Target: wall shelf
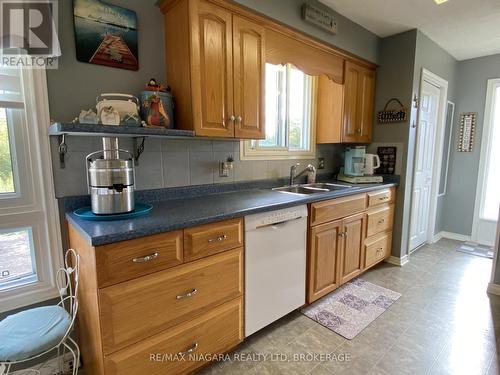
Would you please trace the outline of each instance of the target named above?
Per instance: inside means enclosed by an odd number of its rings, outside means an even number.
[[[53,123],[49,128],[49,136],[59,136],[59,146],[58,150],[60,163],[60,168],[65,168],[65,155],[68,150],[65,140],[67,136],[125,137],[133,138],[134,142],[134,157],[136,165],[144,149],[145,137],[164,138],[194,138],[194,131],[176,129],[152,128],[135,126],[90,124],[72,123]]]
[[[49,135],[54,136],[59,136],[65,134],[75,136],[104,136],[127,137],[194,137],[194,131],[176,129],[154,128],[135,126],[90,124],[70,123],[54,123],[49,128]]]

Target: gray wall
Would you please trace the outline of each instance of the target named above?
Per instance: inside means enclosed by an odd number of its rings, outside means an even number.
[[[470,235],[472,231],[472,224],[479,164],[487,84],[487,80],[493,78],[500,78],[500,54],[462,61],[458,62],[457,83],[456,114],[454,123],[448,180],[448,189],[443,212],[443,230],[464,235]],[[478,112],[476,127],[475,144],[472,153],[456,151],[459,127],[459,114],[465,112]]]
[[[165,83],[165,71],[163,17],[158,7],[155,6],[157,0],[109,0],[110,3],[128,8],[137,12],[139,29],[139,71],[130,71],[79,62],[76,59],[71,1],[59,1],[59,34],[62,56],[59,60],[59,69],[47,71],[51,119],[58,121],[69,121],[76,117],[82,108],[95,107],[95,97],[100,93],[107,92],[139,93],[151,76]],[[280,21],[294,28],[373,62],[377,62],[377,55],[379,38],[357,24],[338,14],[337,17],[339,31],[337,35],[332,35],[301,20],[299,11],[304,0],[238,0],[239,3]]]
[[[419,95],[420,89],[421,71],[424,68],[448,81],[448,100],[455,102],[456,96],[457,62],[454,57],[444,50],[437,44],[420,31],[418,31],[416,49],[414,70],[413,95]],[[438,197],[438,201],[436,213],[436,220],[435,233],[443,231],[445,219],[444,214],[444,206],[447,197],[445,196]],[[416,140],[416,133],[414,128],[411,127],[409,137],[409,153],[413,156]],[[413,171],[413,158],[409,158],[408,163],[408,170]],[[413,179],[413,173],[408,178],[411,186]],[[416,114],[414,111],[414,121],[416,121]],[[411,206],[407,206],[409,211]],[[412,204],[409,200],[408,204]]]
[[[401,160],[403,165],[399,169],[401,176],[401,183],[398,189],[396,205],[393,246],[393,255],[399,257],[408,254],[409,227],[410,223],[411,191],[413,180],[413,166],[416,136],[416,128],[411,126],[417,121],[417,111],[412,105],[412,98],[419,95],[421,72],[423,67],[448,81],[448,99],[455,101],[457,69],[457,63],[455,59],[438,45],[421,32],[417,30],[410,31],[386,38],[381,40],[379,55],[380,66],[377,73],[377,82],[375,106],[377,111],[383,108],[388,99],[395,97],[411,110],[407,123],[385,124],[381,125],[375,122],[374,131],[374,141],[379,145],[393,145],[398,147],[398,152],[403,154]],[[438,218],[437,231],[443,230],[445,220],[443,209],[446,196],[439,199],[437,214]]]
[[[301,18],[301,7],[305,0],[234,0],[237,2],[256,11],[266,15],[290,26],[305,33],[322,40],[332,45],[370,61],[378,63],[378,46],[379,38],[374,34],[359,25],[315,0],[308,0],[312,3],[333,13],[338,27],[338,33],[333,35],[314,26],[304,22]]]
[[[157,139],[145,139],[145,151],[141,156],[136,171],[137,189],[141,190],[180,186],[218,183],[284,177],[289,175],[290,166],[295,162],[300,162],[302,166],[312,163],[317,165],[317,159],[305,160],[282,160],[240,161],[239,155],[240,142],[197,139],[190,140],[174,139],[163,140]],[[70,196],[87,194],[85,168],[85,156],[93,151],[102,149],[101,138],[93,137],[67,137],[68,153],[66,157],[66,166],[63,170],[59,165],[57,151],[57,138],[51,139],[51,146],[56,194],[58,198]],[[340,145],[317,145],[317,156],[325,158],[325,169],[319,172],[332,172],[339,167],[339,159],[344,147]],[[234,167],[230,172],[228,177],[219,177],[218,163],[226,160],[230,154],[235,158]],[[120,138],[120,148],[132,150],[132,143],[130,139]]]
[[[138,15],[139,33],[139,72],[130,71],[83,63],[76,61],[71,1],[60,1],[60,39],[62,55],[59,61],[59,69],[47,72],[51,118],[56,121],[69,121],[76,117],[81,109],[95,106],[95,98],[101,92],[121,92],[134,94],[139,93],[151,76],[165,82],[163,18],[155,0],[138,1],[130,0],[115,0],[110,2],[136,11]],[[147,139],[145,151],[136,170],[139,189],[145,189],[280,177],[286,176],[292,161],[239,161],[239,142],[229,141],[194,140],[188,141]],[[339,34],[334,36],[303,22],[300,17],[301,0],[272,0],[268,1],[240,0],[242,4],[274,18],[295,28],[372,61],[377,61],[378,37],[340,15],[338,16]],[[53,167],[57,197],[86,194],[85,155],[101,148],[100,138],[68,137],[67,168],[59,168],[56,137],[51,140]],[[327,171],[333,171],[343,147],[331,145],[323,145],[318,148],[318,156],[325,157]],[[231,153],[236,160],[234,169],[228,178],[218,178],[218,161],[225,160]],[[131,149],[131,140],[123,139],[120,145],[124,148]],[[311,160],[300,163],[316,162]]]
[[[155,5],[155,0],[130,0],[108,1],[111,3],[137,11],[139,31],[138,35],[139,71],[132,71],[79,62],[76,58],[73,22],[72,1],[59,1],[59,33],[62,55],[59,59],[59,68],[55,70],[47,70],[47,78],[49,95],[50,115],[53,120],[61,122],[70,121],[77,116],[82,108],[95,108],[96,96],[101,93],[112,92],[138,94],[152,76],[161,82],[165,80],[163,16]]]
[[[381,39],[379,54],[379,67],[377,71],[377,78],[375,100],[375,112],[382,109],[390,98],[398,98],[407,108],[411,108],[415,53],[417,36],[416,29],[407,32]],[[379,124],[374,118],[373,142],[379,145],[396,146],[399,158],[397,167],[401,176],[401,181],[397,191],[396,207],[393,234],[393,245],[392,250],[393,256],[400,257],[406,254],[404,242],[407,237],[408,225],[408,215],[404,215],[405,198],[407,194],[406,179],[408,153],[407,149],[410,123],[408,119],[405,123]]]

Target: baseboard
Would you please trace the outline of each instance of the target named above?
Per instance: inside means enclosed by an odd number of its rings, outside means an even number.
[[[460,241],[469,241],[471,240],[471,236],[456,233],[444,231],[441,231],[434,236],[434,242],[442,238],[450,239]]]
[[[387,259],[385,261],[390,264],[398,266],[403,266],[409,262],[408,257],[408,255],[406,255],[402,257],[401,258],[393,256],[391,256]]]
[[[432,243],[435,243],[439,241],[439,240],[443,238],[443,232],[440,232],[438,233],[433,236]]]
[[[499,284],[491,283],[491,281],[488,285],[487,289],[487,293],[495,295],[500,296],[500,286]]]

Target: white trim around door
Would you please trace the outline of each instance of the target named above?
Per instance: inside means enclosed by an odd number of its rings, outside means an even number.
[[[489,156],[492,145],[491,145],[493,126],[493,112],[495,108],[493,101],[496,88],[500,87],[500,78],[488,80],[483,123],[480,156],[480,160],[478,174],[476,192],[472,230],[471,241],[490,246],[494,246],[494,238],[487,234],[496,228],[496,221],[490,220],[480,217],[480,213],[483,207],[483,196],[485,193],[485,181],[488,168]],[[481,232],[481,221],[486,229]],[[489,241],[486,237],[490,237]]]
[[[423,83],[426,82],[438,88],[440,93],[439,96],[439,106],[437,112],[437,125],[435,129],[435,138],[431,188],[427,235],[426,237],[427,243],[434,243],[437,209],[439,186],[443,154],[443,146],[446,122],[447,95],[448,89],[448,81],[422,67],[419,94],[419,109],[417,113],[417,133],[419,130],[418,125],[420,122],[420,102],[422,95]],[[412,202],[416,173],[415,167],[413,172],[412,195]],[[414,165],[415,165],[417,149],[418,145],[415,146]],[[410,254],[413,249],[408,246]],[[410,232],[408,238],[410,240],[411,234]],[[411,222],[409,229],[411,231]]]

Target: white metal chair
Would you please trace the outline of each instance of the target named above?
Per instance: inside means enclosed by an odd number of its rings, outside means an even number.
[[[57,284],[60,296],[60,302],[55,306],[45,306],[23,311],[9,316],[0,322],[0,375],[8,375],[13,365],[38,359],[51,352],[57,350],[59,362],[59,373],[63,373],[63,358],[67,349],[72,355],[74,360],[72,374],[77,375],[80,355],[80,351],[76,342],[70,337],[78,310],[78,279],[80,258],[74,249],[69,249],[65,255],[65,267],[58,270],[57,277]]]

